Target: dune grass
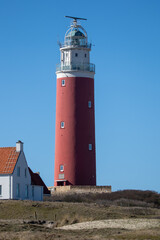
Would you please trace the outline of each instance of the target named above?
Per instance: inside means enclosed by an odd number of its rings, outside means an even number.
[[[43,202],[23,201],[14,201],[10,200],[0,201],[0,239],[22,239],[26,240],[31,239],[60,239],[64,240],[75,239],[114,239],[160,239],[160,229],[151,228],[144,231],[137,230],[135,231],[131,231],[124,229],[98,229],[78,231],[66,231],[55,229],[56,227],[88,221],[111,219],[128,219],[132,218],[140,219],[144,218],[151,219],[160,219],[160,212],[159,199],[160,197],[158,193],[147,191],[130,191],[121,191],[109,194],[66,194],[56,195],[47,199]]]

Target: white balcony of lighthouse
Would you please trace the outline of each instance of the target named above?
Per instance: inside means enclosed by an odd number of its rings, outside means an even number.
[[[56,66],[56,72],[76,71],[80,71],[95,72],[95,65],[91,63],[90,62],[90,57],[91,45],[92,44],[88,43],[88,39],[87,34],[85,30],[82,26],[77,24],[77,21],[74,20],[67,32],[66,32],[63,45],[60,43],[61,58],[61,62]]]
[[[90,63],[88,64],[78,64],[80,63],[74,64],[63,65],[60,63],[58,64],[57,64],[56,68],[56,72],[65,71],[84,71],[95,72],[95,65]]]

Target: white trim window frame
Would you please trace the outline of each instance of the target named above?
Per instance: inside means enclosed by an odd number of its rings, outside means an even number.
[[[65,81],[65,79],[62,79],[61,81],[61,85],[62,87],[66,86]]]
[[[65,122],[63,121],[61,121],[60,126],[61,129],[64,129],[65,127]]]
[[[64,172],[64,165],[62,163],[60,166],[60,172]]]

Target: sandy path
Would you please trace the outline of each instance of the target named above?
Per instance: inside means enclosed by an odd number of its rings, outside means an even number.
[[[128,229],[132,230],[137,229],[135,230],[142,229],[151,228],[160,227],[160,220],[156,219],[113,219],[111,220],[103,220],[97,221],[85,222],[69,225],[57,228],[57,229],[70,230],[90,229],[96,228],[98,229],[107,228],[113,228]]]

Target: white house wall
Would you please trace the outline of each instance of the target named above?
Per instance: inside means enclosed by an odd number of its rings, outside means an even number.
[[[25,192],[25,187],[27,184],[30,190],[31,181],[30,172],[29,174],[28,166],[26,161],[25,156],[23,152],[21,152],[18,159],[17,163],[14,170],[12,178],[13,178],[13,199],[25,199],[29,199],[29,197],[27,198]],[[19,198],[17,195],[17,184],[20,184],[20,193]],[[17,176],[18,167],[20,167],[20,176]],[[27,173],[25,177],[25,168]]]
[[[34,201],[34,200],[37,201],[43,201],[43,187],[42,186],[32,185],[30,187],[30,199]],[[34,189],[34,193],[32,196],[32,186]]]
[[[11,199],[11,177],[7,175],[0,175],[0,184],[2,187],[2,194],[0,195],[0,199]]]

